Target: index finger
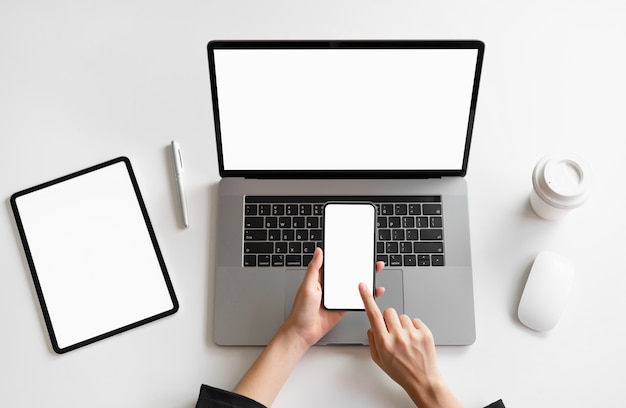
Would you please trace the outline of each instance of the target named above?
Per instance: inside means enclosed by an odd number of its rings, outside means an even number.
[[[381,312],[377,304],[375,303],[374,298],[365,283],[359,283],[359,291],[365,307],[366,314],[370,323],[370,325],[375,335],[379,335],[381,333],[385,333],[387,330],[385,322]]]

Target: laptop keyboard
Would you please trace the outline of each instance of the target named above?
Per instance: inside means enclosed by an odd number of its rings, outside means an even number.
[[[246,196],[245,201],[243,256],[243,266],[248,267],[304,267],[308,265],[317,246],[323,248],[323,205],[329,201],[366,201],[374,203],[377,208],[377,238],[376,242],[377,260],[384,262],[386,266],[396,267],[407,266],[430,267],[445,266],[443,234],[443,220],[441,196],[379,197],[288,197]]]

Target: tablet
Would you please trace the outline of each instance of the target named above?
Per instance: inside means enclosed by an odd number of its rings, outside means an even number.
[[[10,201],[53,349],[56,353],[63,353],[125,331],[174,313],[178,310],[178,302],[129,159],[120,157],[13,194]]]

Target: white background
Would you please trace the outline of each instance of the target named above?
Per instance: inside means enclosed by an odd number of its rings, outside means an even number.
[[[624,315],[626,308],[626,274],[623,232],[626,228],[624,175],[626,123],[626,54],[624,50],[626,7],[620,0],[502,2],[497,0],[448,1],[298,0],[240,1],[167,1],[111,0],[106,2],[5,0],[0,7],[0,134],[1,139],[0,194],[5,200],[5,212],[0,218],[0,405],[9,407],[60,406],[193,408],[201,382],[231,389],[259,353],[260,348],[220,348],[212,343],[212,325],[217,169],[205,45],[209,39],[331,38],[477,38],[486,42],[485,61],[468,170],[477,334],[474,346],[437,348],[441,369],[447,381],[467,407],[481,407],[500,397],[511,407],[544,407],[624,406],[623,369],[626,363]],[[52,352],[7,199],[16,191],[120,155],[130,156],[182,308],[178,314],[59,357]],[[328,347],[311,349],[296,368],[275,403],[275,407],[359,406],[364,407],[411,406],[401,390],[377,368],[365,347]],[[546,152],[565,151],[580,154],[593,168],[597,182],[589,202],[561,222],[546,222],[535,217],[528,206],[532,167]],[[539,334],[524,328],[515,316],[525,277],[537,252],[549,249],[562,253],[577,265],[577,279],[563,317],[552,332]],[[176,138],[183,149],[191,228],[181,229],[168,146]]]
[[[225,170],[407,170],[458,170],[462,168],[478,50],[313,50],[219,50],[214,51],[219,103],[224,164]],[[389,154],[381,154],[381,149],[387,149]]]

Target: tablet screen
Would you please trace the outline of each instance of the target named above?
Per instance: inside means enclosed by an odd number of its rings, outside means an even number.
[[[129,161],[125,158],[120,158],[14,194],[11,202],[51,339],[55,351],[61,353],[129,329],[176,311],[178,307],[176,298]]]

